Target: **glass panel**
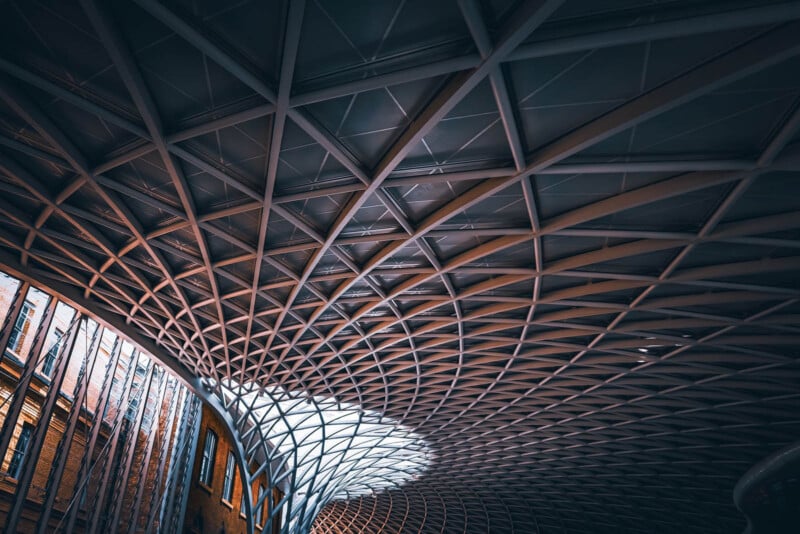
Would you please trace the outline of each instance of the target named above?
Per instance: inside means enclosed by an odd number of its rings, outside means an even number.
[[[93,413],[96,409],[100,396],[100,388],[102,387],[107,367],[111,358],[111,354],[118,337],[112,330],[105,329],[103,333],[101,342],[96,359],[93,365],[87,396],[88,410]]]
[[[233,454],[229,452],[227,459],[224,484],[223,489],[223,499],[228,502],[230,502],[232,498],[233,493],[234,471],[235,467],[235,463]]]
[[[4,273],[0,272],[0,325],[2,325],[5,319],[17,290],[20,285],[20,281]]]
[[[33,430],[33,426],[28,423],[23,423],[22,427],[13,451],[8,470],[9,475],[13,478],[18,478]]]
[[[91,371],[92,362],[91,358],[94,354],[90,353],[93,338],[99,326],[95,321],[84,317],[81,320],[78,333],[77,333],[71,355],[69,357],[68,366],[61,390],[70,400],[72,398],[80,370],[85,360],[87,365],[87,374]]]
[[[47,377],[51,377],[56,359],[60,350],[63,345],[67,341],[66,336],[72,321],[75,316],[75,310],[71,307],[63,302],[59,302],[56,307],[55,313],[44,343],[39,369],[42,374]]]
[[[122,350],[114,376],[112,383],[111,394],[103,419],[106,422],[110,424],[116,416],[119,408],[119,403],[123,393],[123,387],[126,381],[128,368],[134,355],[134,346],[126,341],[123,341]]]
[[[35,336],[36,330],[42,320],[44,312],[50,299],[49,295],[35,288],[30,287],[27,293],[19,315],[14,325],[13,330],[8,343],[7,354],[23,362],[26,360]]]
[[[217,438],[216,434],[212,430],[207,430],[204,446],[200,472],[200,482],[210,486],[212,480]]]
[[[258,517],[257,523],[259,526],[264,525],[265,521],[265,507],[263,503],[257,508],[256,514],[257,519]],[[256,503],[260,501],[264,493],[264,486],[259,484],[258,491],[257,499]]]

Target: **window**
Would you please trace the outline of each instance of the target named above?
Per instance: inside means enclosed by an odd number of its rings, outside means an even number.
[[[217,436],[212,430],[208,429],[206,434],[199,477],[199,481],[205,485],[210,486],[212,481],[213,470],[216,450]]]
[[[10,462],[8,471],[10,476],[16,479],[20,474],[23,462],[34,427],[28,423],[23,423],[23,425]]]
[[[30,301],[26,300],[23,304],[8,342],[8,349],[14,352],[18,352],[24,341],[29,329],[34,307]]]
[[[233,454],[229,452],[227,457],[227,461],[225,471],[225,475],[222,495],[222,499],[227,502],[230,503],[232,499],[234,482],[235,462]]]
[[[258,507],[256,511],[257,523],[259,526],[263,526],[265,522],[265,507],[263,502]],[[260,502],[265,490],[264,486],[259,483],[258,493],[258,497],[256,502]]]
[[[46,377],[51,377],[54,364],[62,343],[64,333],[60,328],[55,328],[54,332],[55,340],[53,344],[47,352],[42,365],[42,372]]]
[[[138,407],[139,402],[139,398],[131,399],[125,414],[125,419],[131,422],[135,419]]]
[[[0,271],[0,324],[4,323],[5,319],[20,286],[20,281]]]

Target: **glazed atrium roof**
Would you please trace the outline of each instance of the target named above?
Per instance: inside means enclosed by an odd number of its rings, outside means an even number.
[[[800,436],[800,135],[800,3],[764,1],[514,0],[244,1],[183,0],[43,1],[0,2],[0,267],[29,277],[117,328],[196,388],[206,388],[238,420],[245,445],[253,442],[253,420],[267,411],[253,393],[298,398],[399,428],[424,456],[413,476],[350,480],[342,470],[314,467],[291,529],[304,530],[318,510],[314,532],[737,532],[745,526],[730,497],[737,479],[756,461]],[[333,471],[343,482],[335,492],[318,489]],[[388,467],[405,472],[404,444]]]

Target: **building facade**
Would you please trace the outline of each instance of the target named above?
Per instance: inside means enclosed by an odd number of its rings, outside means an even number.
[[[149,356],[108,328],[41,289],[0,272],[0,341],[3,345],[0,374],[0,522],[5,533],[95,532],[246,532],[241,480],[222,421],[179,381]],[[268,485],[264,476],[254,486],[254,496]],[[194,455],[200,438],[201,455]]]
[[[234,447],[220,418],[208,407],[204,405],[200,424],[198,448],[194,458],[192,479],[185,516],[185,532],[196,534],[244,534],[246,530],[246,516],[242,480],[236,465]],[[278,488],[273,488],[273,500],[264,499],[261,506],[256,507],[254,520],[256,532],[264,534],[275,534],[279,532],[281,524],[280,517],[274,517],[269,527],[265,528],[268,517],[273,514],[268,505],[271,502],[280,502],[283,495]],[[261,498],[270,486],[266,475],[262,473],[252,485],[253,496]]]

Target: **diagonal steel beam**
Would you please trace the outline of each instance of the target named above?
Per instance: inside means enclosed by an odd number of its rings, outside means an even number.
[[[377,190],[406,156],[435,126],[444,117],[496,67],[502,59],[514,49],[562,3],[558,0],[542,2],[527,2],[512,19],[510,25],[504,31],[491,53],[484,58],[478,67],[451,80],[409,126],[382,158],[373,172],[373,177],[364,191],[355,194],[337,217],[322,246],[314,252],[304,268],[298,284],[287,299],[286,309],[292,306],[301,288],[352,217]],[[286,313],[282,313],[276,321],[276,330],[282,323]],[[333,301],[345,292],[341,288],[336,291]],[[325,309],[321,309],[310,322],[317,319]],[[360,277],[366,276],[366,271]]]
[[[273,117],[265,188],[258,228],[258,238],[255,251],[256,256],[252,282],[250,287],[251,293],[244,345],[244,354],[249,354],[253,322],[252,318],[255,313],[257,290],[260,282],[262,263],[264,258],[266,238],[280,156],[281,147],[286,123],[296,59],[299,45],[305,6],[305,0],[300,0],[289,3],[280,72],[278,93],[275,101],[276,111]],[[277,327],[274,327],[266,343],[267,348],[272,344],[277,333]],[[258,360],[257,369],[263,365],[266,353]],[[242,365],[241,376],[244,380],[244,373],[247,363],[245,358]]]
[[[521,138],[501,68],[497,67],[491,74],[489,78],[497,107],[501,118],[517,172],[522,171],[526,164]],[[480,13],[480,5],[474,0],[460,0],[459,5],[481,56],[484,57],[490,49],[491,40]],[[521,181],[523,193],[533,232],[539,232],[540,226],[535,190],[531,183],[531,177],[524,177]],[[512,365],[523,345],[528,331],[527,323],[523,328],[511,358],[507,362],[505,367],[480,396],[476,399],[477,403],[501,380],[504,374]],[[533,283],[532,303],[529,309],[526,322],[530,323],[533,319],[541,286],[541,278],[537,277]],[[542,245],[540,236],[533,236],[534,260],[537,271],[542,271]],[[446,401],[450,391],[430,414],[433,415]],[[457,376],[453,381],[452,390],[456,387]]]
[[[139,244],[148,252],[164,275],[170,280],[169,271],[164,260],[146,241],[130,210],[100,186],[90,173],[84,157],[62,132],[30,101],[23,95],[6,84],[0,84],[0,96],[24,119],[32,126],[57,150],[61,153],[78,174],[82,176],[99,194],[104,201],[126,225],[129,231],[136,237]],[[138,281],[141,286],[146,292],[150,292],[148,285],[140,276],[120,261],[120,265],[125,269],[132,278]],[[174,321],[181,335],[186,341],[186,346],[199,357],[195,347],[190,341],[191,337],[185,331],[180,323]],[[171,317],[171,311],[161,304],[164,310]],[[180,295],[180,291],[175,287],[176,293]],[[110,252],[109,257],[116,256]],[[184,303],[187,309],[189,303]]]
[[[500,66],[496,66],[489,72],[489,78],[495,102],[503,125],[507,140],[517,171],[521,171],[525,166],[525,157],[519,132],[504,77]],[[491,39],[480,12],[481,7],[476,0],[459,0],[459,7],[482,59],[484,59],[491,53],[492,47]]]
[[[209,248],[205,237],[197,222],[196,209],[192,195],[182,170],[172,158],[162,132],[162,125],[154,102],[145,84],[134,59],[109,16],[94,0],[82,0],[81,4],[101,39],[141,115],[178,194],[185,214],[190,224],[201,253],[207,276],[215,302],[225,358],[228,362],[227,330],[216,278],[211,265],[212,261]],[[188,298],[174,279],[170,281],[184,304],[188,306]],[[200,335],[199,339],[207,358],[210,360],[210,352],[205,336]],[[189,312],[189,318],[198,332],[202,329],[193,313]],[[216,366],[212,365],[211,370],[216,379],[219,379]]]
[[[560,31],[571,37],[546,39],[523,45],[509,54],[505,61],[517,61],[586,51],[624,45],[760,26],[779,24],[800,18],[800,7],[794,2],[784,2],[776,4],[759,5],[688,17],[669,8],[654,16],[663,20],[657,22],[650,22],[629,27],[630,19],[626,18],[615,22],[603,21],[596,31],[586,32],[585,26],[565,27]],[[476,67],[481,62],[478,54],[467,54],[458,57],[407,68],[383,74],[368,76],[362,79],[300,93],[292,98],[292,106],[300,106],[382,88],[391,85],[468,70]],[[364,67],[378,70],[376,65],[370,64]],[[613,29],[605,28],[619,26]]]
[[[683,37],[713,32],[779,24],[800,18],[800,6],[795,2],[784,2],[770,5],[757,5],[716,13],[674,18],[667,15],[671,20],[664,20],[627,27],[599,31],[586,34],[537,42],[522,46],[508,57],[510,61],[571,53],[643,42]]]
[[[644,94],[550,144],[533,154],[528,170],[535,173],[615,134],[692,100],[717,88],[779,63],[800,53],[800,44],[796,38],[800,23],[791,23],[776,29],[762,34],[749,42],[702,65]]]
[[[410,238],[403,242],[395,242],[380,250],[365,266],[362,275],[390,257],[408,243],[462,211],[518,181],[529,174],[536,172],[612,135],[719,87],[800,53],[800,44],[795,37],[799,27],[794,23],[762,35],[748,43],[649,92],[581,127],[537,152],[524,171],[508,177],[489,179],[475,186],[424,219]],[[646,202],[663,194],[672,196],[678,191],[733,181],[741,177],[743,173],[694,173],[655,185],[652,189],[644,188],[626,194],[625,203]],[[547,233],[618,210],[623,199],[614,198],[574,211],[548,223],[542,230]],[[342,295],[353,283],[349,282],[338,288],[331,301]]]

